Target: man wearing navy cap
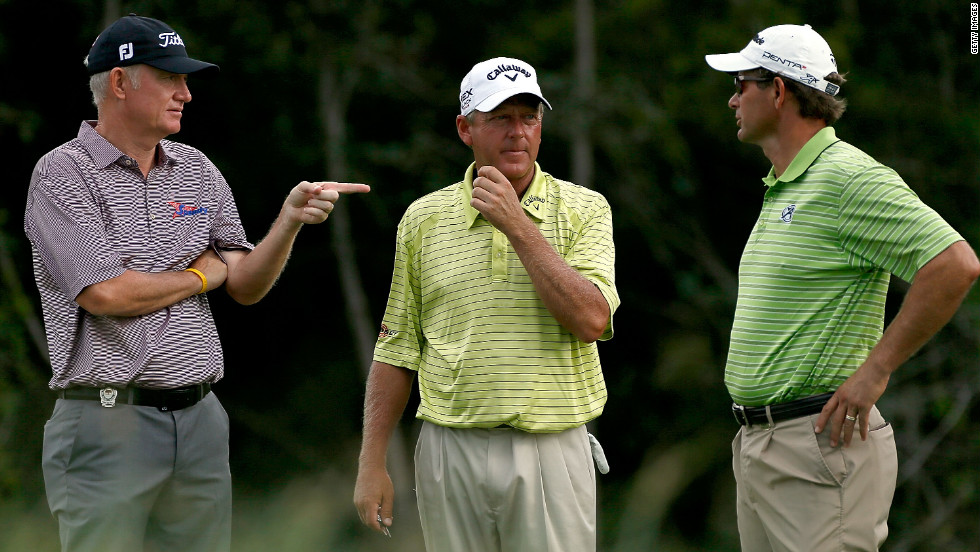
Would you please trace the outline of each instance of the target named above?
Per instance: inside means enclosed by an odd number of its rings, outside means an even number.
[[[743,551],[816,552],[850,550],[877,551],[888,534],[887,520],[896,483],[897,459],[893,430],[876,406],[894,372],[952,317],[980,272],[980,264],[970,245],[933,210],[923,203],[897,173],[836,136],[833,126],[847,107],[839,95],[845,82],[827,42],[808,25],[777,25],[757,33],[740,52],[705,56],[710,67],[734,76],[735,93],[729,98],[739,141],[759,146],[772,164],[758,221],[748,239],[739,267],[739,289],[724,380],[733,400],[733,412],[741,427],[732,444],[739,532]],[[885,299],[892,273],[912,284],[894,321],[884,330]]]
[[[32,245],[35,277],[40,294],[53,373],[49,385],[59,396],[45,429],[42,463],[49,506],[58,521],[63,551],[159,550],[212,552],[230,550],[231,484],[228,458],[228,417],[211,388],[224,374],[223,355],[206,293],[223,285],[233,299],[247,305],[264,298],[280,274],[301,226],[325,221],[341,193],[369,191],[366,185],[328,182],[301,182],[290,190],[267,236],[254,247],[245,236],[230,187],[215,166],[197,149],[165,139],[180,130],[184,107],[191,100],[187,74],[218,71],[217,66],[188,57],[182,37],[161,21],[129,14],[115,22],[96,39],[86,60],[98,121],[83,121],[77,137],[40,158],[31,177],[24,227]]]

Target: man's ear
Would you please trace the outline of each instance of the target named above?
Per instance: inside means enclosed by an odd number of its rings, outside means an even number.
[[[783,106],[787,98],[787,91],[784,80],[780,77],[774,77],[772,89],[774,89],[775,97],[774,96],[775,106],[777,109]]]
[[[124,69],[120,67],[115,67],[110,70],[108,77],[109,94],[113,97],[120,100],[125,99],[128,92],[132,88],[129,79],[126,74]]]
[[[466,145],[472,148],[473,141],[471,134],[471,124],[465,115],[457,115],[456,122],[457,131],[460,138]]]

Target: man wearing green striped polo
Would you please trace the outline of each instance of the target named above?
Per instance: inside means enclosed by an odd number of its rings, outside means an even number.
[[[619,303],[614,281],[614,251],[610,207],[601,194],[553,177],[537,165],[545,101],[532,66],[516,58],[496,58],[476,64],[462,81],[457,129],[460,139],[473,150],[474,160],[459,182],[418,199],[407,210],[398,226],[392,286],[367,385],[363,439],[354,500],[363,523],[386,534],[392,522],[393,486],[384,464],[388,440],[406,405],[417,373],[420,399],[417,417],[424,421],[415,454],[417,500],[428,552],[565,551],[593,551],[596,547],[596,484],[592,448],[601,472],[605,469],[601,450],[583,426],[603,412],[606,391],[595,342],[612,337],[612,316]]]
[[[739,141],[760,146],[772,165],[760,216],[748,240],[739,266],[739,291],[725,376],[735,415],[742,427],[733,443],[733,465],[737,486],[737,515],[743,551],[808,551],[877,550],[887,535],[887,519],[896,483],[897,461],[893,431],[875,406],[893,372],[949,320],[980,273],[980,265],[971,247],[935,211],[923,204],[898,175],[853,146],[838,139],[831,125],[843,114],[846,102],[836,97],[844,82],[828,43],[809,26],[779,25],[758,33],[741,52],[705,56],[711,68],[735,75],[736,92],[727,104],[735,111]],[[891,273],[912,283],[899,312],[883,333],[884,304]]]

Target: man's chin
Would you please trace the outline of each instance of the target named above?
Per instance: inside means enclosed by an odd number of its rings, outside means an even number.
[[[510,165],[506,165],[501,167],[497,167],[504,176],[512,182],[525,178],[529,174],[533,172],[533,165],[530,167],[517,167]]]
[[[513,161],[509,162],[504,159],[498,159],[498,161],[495,165],[501,172],[509,177],[512,175],[516,177],[523,176],[533,171],[534,164],[528,160],[526,155],[518,161]]]

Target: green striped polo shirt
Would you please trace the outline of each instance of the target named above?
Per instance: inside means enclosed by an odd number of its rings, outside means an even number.
[[[763,181],[768,187],[759,219],[751,233],[740,262],[738,296],[725,375],[726,386],[736,403],[755,406],[782,402],[834,390],[861,365],[882,335],[886,295],[891,273],[910,283],[918,269],[962,237],[918,198],[897,173],[851,145],[837,139],[833,127],[826,127],[809,140],[778,180],[772,170]]]
[[[463,181],[426,195],[411,204],[398,225],[394,269],[389,297],[373,359],[418,372],[420,399],[417,418],[452,427],[493,427],[504,423],[528,432],[555,432],[579,426],[601,414],[607,395],[596,344],[583,342],[560,325],[543,304],[509,240],[470,205],[474,165],[468,167]],[[521,202],[527,214],[564,261],[597,286],[609,305],[611,315],[601,340],[612,338],[612,314],[620,304],[614,281],[614,250],[610,207],[604,197],[595,191],[553,178],[535,165],[535,176]]]

